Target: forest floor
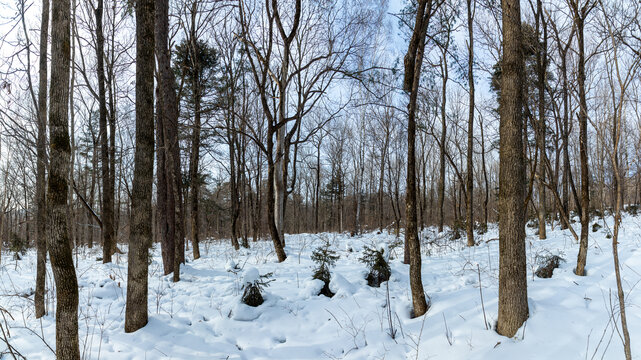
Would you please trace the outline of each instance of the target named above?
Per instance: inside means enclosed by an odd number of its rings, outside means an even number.
[[[623,350],[618,327],[619,321],[611,242],[607,236],[613,220],[609,218],[606,226],[590,234],[587,275],[581,278],[573,273],[578,247],[569,231],[548,227],[548,240],[538,240],[533,228],[527,228],[527,252],[529,319],[513,339],[500,336],[493,330],[497,317],[498,277],[498,228],[492,225],[485,234],[477,235],[478,246],[466,248],[462,240],[451,240],[449,233],[438,235],[430,228],[422,233],[422,274],[424,287],[431,300],[431,307],[425,317],[410,319],[411,300],[407,265],[402,264],[402,247],[393,248],[394,235],[370,233],[357,237],[340,234],[302,234],[286,236],[288,259],[278,264],[270,241],[251,243],[251,249],[235,252],[227,242],[208,241],[201,244],[202,258],[182,266],[180,283],[171,283],[171,275],[163,277],[159,245],[154,246],[149,278],[149,324],[133,334],[124,334],[124,323],[127,263],[126,255],[116,255],[112,264],[97,262],[102,250],[81,248],[77,254],[80,301],[79,320],[82,359],[406,359],[622,359]],[[34,319],[33,294],[35,274],[35,252],[31,249],[20,261],[5,253],[0,270],[0,306],[10,313],[0,320],[6,333],[1,335],[27,359],[54,359],[51,348],[55,346],[55,293],[50,291],[47,296],[48,315],[39,320]],[[633,358],[641,358],[641,290],[636,286],[641,280],[641,218],[626,215],[621,228],[620,253]],[[391,247],[391,280],[378,288],[369,287],[364,279],[367,269],[359,260],[364,246],[377,246],[381,243]],[[265,290],[265,303],[255,309],[240,303],[243,272],[228,272],[231,260],[246,270],[255,267],[262,274],[272,272],[274,281]],[[311,252],[328,240],[341,257],[332,271],[331,289],[337,294],[332,298],[316,295],[320,283],[311,279],[314,264],[310,258]],[[566,259],[550,280],[533,276],[540,257],[557,254]],[[0,341],[1,358],[13,358],[6,351],[6,343]],[[46,285],[52,286],[53,280],[49,269]]]

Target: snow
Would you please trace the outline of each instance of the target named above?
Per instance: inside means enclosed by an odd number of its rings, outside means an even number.
[[[252,284],[260,279],[260,275],[258,270],[254,267],[249,267],[249,268],[245,270],[243,277],[243,283],[246,284]]]
[[[127,262],[126,254],[114,256],[114,263],[105,265],[97,261],[102,249],[79,249],[77,268],[80,298],[79,323],[81,353],[85,359],[320,359],[480,359],[623,358],[623,349],[612,319],[619,323],[610,239],[605,237],[612,225],[611,217],[601,230],[590,233],[587,276],[579,277],[573,273],[578,247],[569,231],[548,228],[548,240],[538,240],[533,228],[527,228],[528,292],[531,316],[514,338],[501,337],[492,329],[497,318],[498,274],[498,228],[490,224],[487,234],[477,235],[478,246],[466,248],[463,239],[454,241],[430,228],[421,233],[423,258],[422,273],[426,294],[430,297],[431,307],[424,317],[412,319],[407,265],[402,264],[402,246],[391,246],[395,235],[369,233],[355,237],[344,234],[310,234],[288,235],[286,251],[289,257],[284,263],[277,263],[269,241],[253,242],[249,251],[235,252],[228,242],[208,241],[201,244],[202,259],[189,262],[181,268],[181,282],[173,283],[170,275],[163,277],[159,245],[154,246],[149,278],[149,324],[135,333],[124,333]],[[48,314],[41,321],[34,318],[33,293],[35,274],[35,254],[32,249],[20,260],[13,260],[11,254],[4,253],[0,270],[0,305],[12,315],[5,316],[10,332],[9,343],[28,359],[54,359],[48,346],[55,347],[55,291],[47,294]],[[641,328],[641,294],[635,286],[641,279],[641,217],[625,216],[621,229],[620,252],[633,357],[640,358]],[[329,239],[340,257],[332,271],[331,290],[337,294],[332,298],[314,295],[323,287],[322,281],[311,279],[314,265],[310,258],[311,252]],[[359,261],[364,246],[376,248],[383,245],[390,257],[391,279],[379,288],[369,288],[365,280],[366,266]],[[273,271],[273,280],[264,291],[265,303],[255,308],[240,303],[243,282]],[[551,279],[533,278],[537,254],[559,254],[566,259]],[[47,281],[51,287],[53,278],[49,269]],[[0,353],[7,346],[0,340]],[[481,304],[479,284],[484,294]]]

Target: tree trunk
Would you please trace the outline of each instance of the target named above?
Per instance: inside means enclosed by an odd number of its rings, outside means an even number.
[[[38,120],[36,182],[36,239],[37,255],[36,286],[34,298],[36,319],[44,316],[46,311],[45,307],[44,298],[46,283],[46,223],[47,219],[46,206],[46,182],[45,175],[47,164],[46,144],[47,128],[47,60],[48,38],[49,16],[49,0],[43,0],[42,9],[40,41],[39,74],[38,111]]]
[[[547,34],[542,7],[542,0],[537,0],[537,17],[536,22],[537,40],[541,35],[541,27],[543,27],[543,43],[537,46],[537,55],[538,91],[538,121],[536,141],[539,154],[539,163],[537,169],[538,175],[537,190],[539,198],[538,213],[539,240],[547,239],[546,230],[546,191],[545,187],[546,167],[544,159],[546,158],[545,150],[546,133],[545,110],[545,74],[547,66]]]
[[[439,157],[439,162],[440,166],[438,186],[438,231],[439,233],[443,231],[444,221],[444,208],[445,186],[445,177],[446,167],[445,158],[446,124],[446,98],[447,74],[448,72],[446,63],[442,70],[442,97],[440,106],[441,116],[441,123],[442,127],[439,145],[440,152]],[[443,55],[444,59],[447,55]]]
[[[499,249],[500,253],[499,278],[499,297],[497,333],[512,338],[528,317],[525,238],[525,166],[522,137],[523,125],[523,115],[522,110],[523,98],[524,62],[522,52],[522,43],[520,5],[518,0],[502,0],[503,46],[502,77],[500,112],[500,159],[499,182]]]
[[[164,139],[164,126],[161,106],[157,104],[156,123],[156,136],[157,142],[156,165],[157,184],[156,188],[157,192],[156,216],[157,232],[157,236],[158,240],[161,244],[161,251],[164,275],[167,275],[173,272],[175,252],[174,237],[169,235],[169,229],[167,203],[168,194],[166,171],[166,149]]]
[[[280,239],[280,235],[277,227],[275,213],[276,202],[275,195],[275,164],[272,157],[274,144],[273,145],[274,129],[272,121],[269,121],[267,137],[268,180],[267,178],[268,186],[267,194],[268,222],[269,230],[273,241],[275,252],[279,262],[283,262],[287,257]]]
[[[578,70],[579,114],[578,118],[579,124],[579,135],[581,183],[581,225],[580,244],[575,272],[578,276],[584,276],[587,258],[589,222],[589,180],[588,165],[587,109],[587,105],[585,83],[585,64],[584,41],[584,13],[579,17],[577,13],[574,18],[576,29],[578,45]]]
[[[321,146],[322,138],[319,138],[316,154],[316,162],[315,171],[316,175],[315,198],[315,230],[317,233],[320,232],[319,224],[319,220],[320,190],[320,160]]]
[[[232,111],[229,111],[228,115],[229,119],[228,134],[229,160],[230,160],[230,190],[231,206],[230,210],[231,224],[230,222],[231,230],[231,243],[235,250],[239,250],[240,246],[237,233],[237,224],[239,216],[239,199],[237,179],[237,172],[236,155],[235,142],[233,132],[235,132],[235,126],[233,108],[232,104]],[[278,195],[276,205],[278,209]],[[276,216],[278,217],[279,212],[277,211]]]
[[[194,124],[192,132],[191,156],[190,157],[189,175],[191,187],[190,196],[190,204],[191,234],[194,260],[200,258],[199,242],[200,240],[199,217],[200,178],[199,173],[200,143],[201,124],[200,103],[200,88],[196,75],[193,82],[194,120]],[[191,57],[195,59],[196,57]]]
[[[114,213],[113,204],[114,196],[113,183],[110,182],[111,177],[107,122],[106,92],[105,87],[104,54],[103,13],[103,0],[98,0],[95,12],[96,22],[96,46],[99,112],[99,137],[101,153],[101,166],[102,192],[101,213],[102,227],[103,249],[103,263],[110,263],[115,245],[113,242],[113,225]]]
[[[466,202],[466,224],[467,246],[475,246],[474,234],[473,232],[474,226],[473,195],[473,147],[475,99],[473,67],[474,56],[473,29],[473,13],[475,6],[475,0],[467,0],[468,32],[469,41],[468,46],[468,70],[469,92],[469,105],[467,155]]]
[[[51,163],[48,181],[47,202],[49,209],[48,247],[56,286],[56,358],[61,359],[80,359],[78,335],[78,286],[70,244],[67,214],[68,198],[68,179],[70,163],[70,149],[68,119],[70,68],[70,0],[60,0],[53,3],[52,20],[52,63],[50,97],[51,101],[49,114],[50,126],[50,155]]]
[[[281,242],[284,242],[284,213],[286,186],[286,180],[284,176],[285,172],[284,170],[287,165],[286,160],[285,152],[289,150],[285,145],[285,134],[286,130],[283,124],[276,132],[277,139],[276,146],[276,157],[274,167],[274,181],[275,201],[274,206],[275,220]],[[284,112],[282,116],[284,118]]]
[[[415,150],[415,142],[417,100],[420,82],[420,76],[424,52],[426,35],[429,21],[432,14],[432,0],[419,0],[415,25],[408,49],[404,59],[405,73],[403,90],[411,92],[408,107],[408,152],[406,186],[406,218],[405,241],[409,249],[410,275],[410,283],[413,306],[413,316],[418,317],[424,315],[428,309],[421,277],[421,262],[420,243],[417,231],[416,197]]]
[[[154,94],[154,24],[155,0],[137,0],[135,8],[136,16],[136,117],[134,172],[132,188],[132,208],[130,226],[126,306],[125,319],[125,333],[133,332],[145,326],[148,321],[147,305],[148,299],[148,251],[152,241],[152,214],[151,197],[153,185],[154,121],[154,106],[153,102]]]
[[[563,110],[562,141],[563,163],[562,190],[563,188],[562,201],[563,212],[569,217],[569,197],[570,189],[569,185],[570,179],[570,174],[569,143],[569,89],[567,75],[567,49],[566,47],[561,55],[561,71],[563,79],[562,82]],[[566,221],[562,219],[561,229],[566,229],[571,225]]]
[[[168,0],[156,1],[155,20],[155,47],[158,66],[159,108],[159,113],[162,117],[166,162],[165,166],[167,185],[167,209],[168,237],[173,239],[174,246],[173,271],[173,281],[177,282],[180,278],[180,264],[184,262],[184,226],[182,192],[182,177],[180,167],[180,152],[178,138],[178,107],[176,95],[174,74],[170,66],[170,52],[168,46],[168,34],[169,30],[168,19]]]
[[[479,118],[480,122],[479,125],[481,140],[481,158],[483,174],[485,191],[484,190],[483,211],[483,224],[485,229],[487,229],[488,219],[488,214],[489,192],[489,181],[487,171],[486,161],[485,156],[485,146],[483,124],[483,118],[481,117]]]

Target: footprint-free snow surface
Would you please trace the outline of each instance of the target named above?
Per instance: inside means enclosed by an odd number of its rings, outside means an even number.
[[[288,260],[278,264],[270,241],[251,242],[251,248],[234,251],[228,242],[210,241],[201,244],[202,259],[191,261],[191,251],[187,252],[188,262],[181,269],[181,282],[172,283],[171,275],[163,277],[159,245],[154,246],[149,270],[148,325],[133,334],[124,333],[127,262],[126,254],[115,256],[112,265],[99,262],[100,249],[79,249],[76,256],[80,298],[79,316],[80,352],[85,359],[406,359],[622,359],[623,355],[611,242],[608,235],[612,228],[611,217],[594,233],[590,228],[587,276],[579,277],[573,273],[578,247],[569,231],[548,227],[548,240],[539,240],[531,227],[527,229],[527,253],[529,318],[513,339],[500,336],[493,330],[497,317],[498,277],[498,228],[492,225],[485,234],[476,234],[477,246],[468,249],[461,240],[452,240],[448,231],[438,235],[430,228],[422,233],[422,281],[432,304],[427,314],[419,318],[410,318],[411,300],[407,265],[402,264],[402,247],[393,235],[369,233],[354,238],[344,234],[301,234],[286,236]],[[3,254],[0,276],[0,306],[8,312],[1,319],[5,339],[26,359],[53,359],[55,343],[55,302],[51,269],[47,275],[47,316],[37,321],[34,316],[35,252],[31,250],[18,261],[9,253]],[[622,226],[619,247],[633,357],[641,358],[641,290],[636,286],[641,279],[641,217],[625,216]],[[383,244],[390,250],[391,280],[377,289],[367,286],[365,265],[360,260],[364,246],[376,247]],[[311,252],[327,240],[340,257],[333,269],[330,288],[336,295],[332,298],[317,295],[323,282],[311,279],[314,263],[310,260]],[[255,309],[240,303],[243,277],[256,277],[255,267],[260,275],[272,273],[273,280],[265,290],[265,302]],[[549,280],[534,277],[538,259],[547,255],[559,255],[566,259]],[[0,344],[1,358],[11,358],[4,340]]]

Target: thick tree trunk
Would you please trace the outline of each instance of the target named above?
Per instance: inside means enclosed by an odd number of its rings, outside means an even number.
[[[284,175],[285,173],[284,168],[287,166],[285,152],[290,150],[285,145],[285,127],[281,126],[277,131],[276,154],[276,158],[274,166],[274,183],[275,201],[274,206],[275,220],[281,242],[284,242],[284,210],[286,194],[286,180]],[[284,100],[280,101],[284,104]],[[284,112],[282,116],[284,119]]]
[[[174,267],[175,249],[173,232],[173,226],[170,234],[170,228],[168,220],[168,196],[166,162],[166,149],[164,139],[164,126],[163,121],[162,108],[158,102],[160,98],[157,90],[157,96],[156,131],[157,146],[156,161],[156,172],[157,182],[156,186],[157,194],[156,214],[157,234],[157,238],[161,245],[161,251],[164,275],[167,275],[173,272]]]
[[[176,95],[174,74],[170,66],[170,52],[168,46],[168,37],[169,27],[168,23],[169,11],[168,0],[156,1],[155,20],[155,47],[158,66],[159,108],[159,116],[162,116],[165,154],[165,168],[167,184],[167,211],[168,237],[173,239],[174,246],[173,273],[173,282],[180,281],[180,264],[184,262],[184,225],[182,191],[182,178],[180,166],[180,152],[178,138],[178,107]]]
[[[36,319],[44,316],[46,311],[45,307],[44,298],[46,283],[46,223],[47,219],[46,206],[46,182],[45,175],[47,164],[46,144],[47,128],[47,59],[48,39],[49,17],[49,0],[43,0],[42,7],[40,42],[39,73],[38,119],[36,180],[36,239],[37,255],[36,278],[36,286],[34,298]]]
[[[132,188],[132,207],[130,225],[126,308],[125,317],[125,333],[133,332],[145,326],[148,321],[147,305],[148,299],[148,251],[152,241],[152,214],[151,197],[153,185],[154,121],[154,105],[153,100],[154,94],[154,26],[155,0],[137,0],[135,8],[136,16],[136,135],[135,143],[134,174]]]
[[[273,145],[274,129],[273,125],[271,121],[268,127],[267,138],[268,176],[267,204],[268,212],[267,217],[269,229],[273,241],[275,252],[279,262],[283,262],[287,257],[280,239],[280,235],[277,226],[275,212],[276,205],[275,192],[275,165],[272,157],[274,144]]]
[[[52,20],[52,63],[50,97],[51,101],[49,114],[50,126],[50,153],[51,159],[47,193],[47,204],[49,209],[48,246],[56,288],[56,358],[68,360],[80,359],[78,335],[78,286],[70,244],[67,214],[68,198],[68,181],[70,162],[70,149],[68,119],[70,68],[70,0],[60,0],[53,3]]]
[[[499,249],[500,253],[499,278],[499,302],[497,328],[499,334],[512,338],[528,317],[525,238],[525,164],[522,139],[523,123],[523,96],[524,64],[522,52],[522,42],[520,5],[518,0],[502,0],[502,14],[503,32],[502,91],[500,109],[500,150],[499,191]]]

